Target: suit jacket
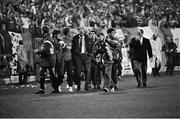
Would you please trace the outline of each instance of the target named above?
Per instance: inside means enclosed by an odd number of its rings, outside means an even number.
[[[81,54],[81,50],[80,41],[79,42],[80,38],[79,34],[75,36],[74,37],[72,41],[72,51],[71,49],[72,55],[76,55]],[[92,49],[94,48],[92,48],[94,44],[92,40],[86,35],[84,35],[85,41],[86,52],[87,54],[91,54],[92,53]]]
[[[132,60],[136,60],[142,62],[147,62],[147,54],[148,52],[148,56],[151,58],[153,56],[152,53],[152,49],[149,39],[143,37],[143,41],[141,45],[140,41],[135,39],[136,38],[133,38],[129,45],[130,45],[130,51],[134,52],[132,53],[133,57],[132,55]]]

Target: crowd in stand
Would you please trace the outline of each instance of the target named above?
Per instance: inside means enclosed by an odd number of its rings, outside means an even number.
[[[39,28],[44,25],[48,25],[53,29],[61,29],[65,26],[73,27],[88,27],[107,28],[111,27],[115,28],[130,27],[143,26],[147,26],[150,19],[154,20],[153,21],[154,25],[157,25],[160,20],[164,17],[168,18],[167,19],[167,27],[180,27],[180,11],[179,4],[180,6],[180,1],[172,0],[17,0],[0,0],[0,21],[5,20],[8,25],[8,30],[12,31],[21,32],[25,29],[31,29],[32,31],[37,33],[34,28]]]

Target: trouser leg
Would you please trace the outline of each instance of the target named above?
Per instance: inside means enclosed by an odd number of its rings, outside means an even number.
[[[108,63],[108,61],[105,65],[104,76],[105,81],[104,79],[105,83],[104,81],[104,87],[109,88],[112,86],[113,88],[115,84],[114,83],[111,77],[113,77],[111,75],[112,67],[112,63]]]
[[[95,85],[96,85],[100,86],[101,84],[101,71],[100,64],[97,64],[95,67]]]
[[[91,66],[91,58],[85,55],[84,55],[80,58],[82,58],[83,64],[85,67],[85,77],[86,75],[85,84],[85,89],[88,90],[89,88],[90,80]]]
[[[175,65],[174,67],[174,65],[175,59],[172,55],[170,63],[170,69],[169,74],[172,75],[173,75]]]
[[[156,76],[156,71],[157,73],[156,68],[152,68],[152,72],[153,76]]]
[[[24,75],[23,79],[23,83],[26,84],[27,82],[28,75],[26,71],[24,74],[23,72],[23,77]]]
[[[95,79],[96,81],[95,77],[96,79],[95,75],[95,71],[96,73],[95,68],[95,64],[92,64],[91,67],[91,76],[90,81],[92,81],[92,83],[95,87],[96,84]]]
[[[57,62],[55,68],[57,76],[57,80],[59,80],[57,82],[60,86],[63,82],[64,76],[64,59],[62,58],[60,62]]]
[[[142,78],[143,86],[145,84],[146,86],[147,80],[147,63],[145,62],[143,62],[141,68],[142,74]]]
[[[133,64],[134,74],[136,78],[138,85],[139,88],[141,85],[141,77],[142,79],[141,66],[142,64],[138,61],[135,60],[134,62],[133,60]]]
[[[118,76],[121,76],[122,74],[122,66],[120,61],[118,64]]]
[[[170,69],[171,65],[171,57],[169,56],[168,55],[167,60],[166,66],[167,65],[166,71],[166,75],[170,75],[170,71],[171,67]]]
[[[42,68],[40,71],[40,89],[42,90],[46,89],[44,88],[45,80],[45,76],[46,68]]]
[[[19,73],[19,84],[23,84],[22,77],[22,73]]]
[[[99,64],[92,64],[91,69],[91,79],[93,83],[94,86],[100,86],[101,84],[101,70]]]
[[[80,56],[81,55],[73,55],[74,69],[74,75],[75,79],[74,77],[74,82],[78,87],[80,89],[81,82],[81,78],[80,73],[81,75],[82,62]]]
[[[113,63],[112,68],[112,79],[115,85],[117,84],[118,72],[118,64],[117,63]]]
[[[55,68],[53,67],[49,68],[48,68],[50,75],[51,84],[53,89],[57,91],[58,91],[58,86],[60,85],[58,79],[55,74]]]
[[[72,60],[68,60],[70,61],[65,61],[65,65],[67,72],[67,82],[69,86],[72,86],[73,84],[72,71]]]

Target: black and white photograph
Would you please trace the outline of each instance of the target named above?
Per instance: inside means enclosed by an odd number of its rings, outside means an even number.
[[[180,0],[0,0],[0,118],[180,118]]]

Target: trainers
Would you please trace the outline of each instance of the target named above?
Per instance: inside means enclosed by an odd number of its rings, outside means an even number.
[[[113,86],[111,89],[111,92],[114,92],[115,90]]]
[[[58,88],[59,92],[62,92],[61,87],[60,85]]]
[[[40,91],[35,92],[35,94],[44,94],[46,92],[43,90],[38,90]]]
[[[68,84],[66,85],[66,89],[69,89],[70,88]]]
[[[109,92],[109,89],[105,87],[103,90],[106,92]]]
[[[73,92],[73,88],[70,86],[68,90],[68,92]]]
[[[74,85],[74,88],[77,89],[79,87],[76,85]]]

